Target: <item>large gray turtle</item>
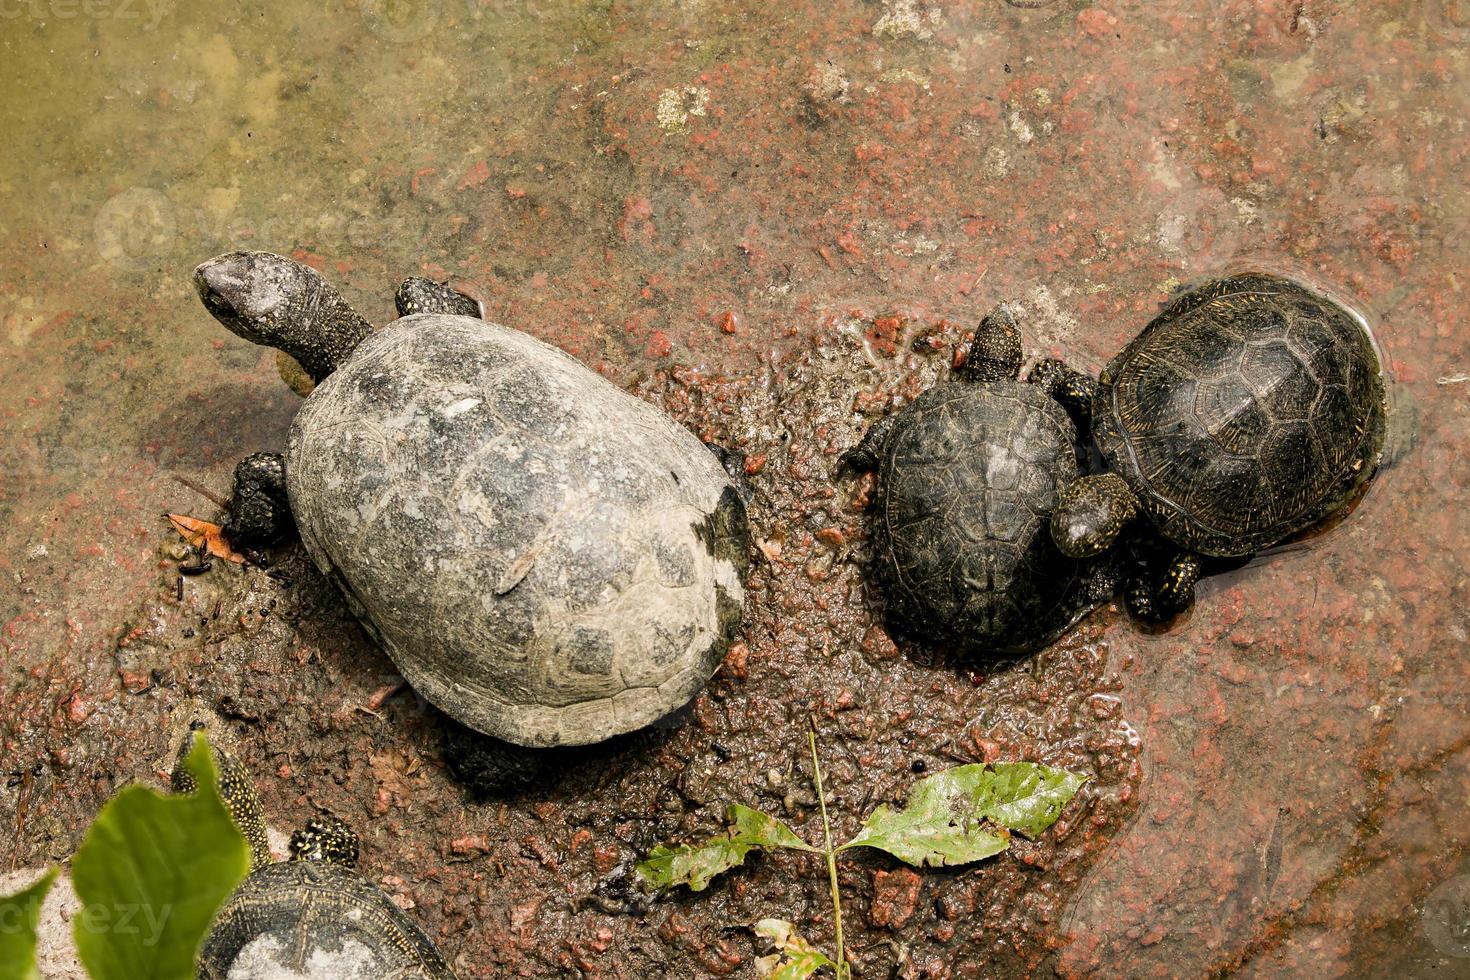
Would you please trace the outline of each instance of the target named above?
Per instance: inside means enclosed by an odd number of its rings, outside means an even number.
[[[889,619],[905,633],[981,654],[1021,654],[1043,647],[1114,590],[1114,580],[1107,561],[1081,562],[1062,556],[1046,530],[1060,490],[1079,478],[1077,429],[1068,412],[1084,413],[1090,403],[1091,381],[1054,361],[1039,362],[1026,384],[1016,381],[1023,361],[1020,335],[1012,314],[1003,307],[983,319],[959,379],[930,388],[902,410],[879,421],[847,459],[877,475],[873,537],[875,575],[885,597]]]
[[[645,726],[691,701],[719,664],[740,618],[748,530],[743,500],[716,456],[663,413],[615,387],[561,351],[519,331],[459,313],[408,314],[376,332],[312,269],[271,253],[236,252],[198,267],[195,283],[206,307],[232,332],[289,353],[317,383],[291,426],[287,454],[244,462],[230,512],[260,510],[278,525],[281,504],[288,505],[308,551],[411,684],[435,705],[475,730],[522,746],[587,745]]]
[[[1126,592],[1131,609],[1143,619],[1166,620],[1189,606],[1203,557],[1241,557],[1282,542],[1337,516],[1359,495],[1379,465],[1385,437],[1386,401],[1380,361],[1361,322],[1337,303],[1293,281],[1265,273],[1247,272],[1206,283],[1174,300],[1103,371],[1092,410],[1094,438],[1111,472],[1086,478],[1068,489],[1052,521],[1053,536],[1064,553],[1079,557],[1102,553],[1139,511],[1168,544],[1162,553],[1147,554]]]

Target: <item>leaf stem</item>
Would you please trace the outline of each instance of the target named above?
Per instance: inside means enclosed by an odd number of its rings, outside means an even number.
[[[817,751],[815,723],[811,723],[809,730],[809,740],[814,770],[814,782],[822,816],[824,836],[824,852],[828,870],[834,915],[836,955],[835,959],[838,980],[845,980],[851,975],[845,956],[842,914],[835,856],[824,794],[820,765]]]

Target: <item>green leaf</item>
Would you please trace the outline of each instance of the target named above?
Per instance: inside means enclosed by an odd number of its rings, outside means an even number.
[[[38,880],[18,893],[7,897],[0,897],[0,980],[39,980],[40,976],[36,966],[37,931],[43,902],[58,873],[56,868],[51,868]]]
[[[250,866],[250,848],[220,799],[216,770],[206,739],[200,736],[184,763],[200,788],[191,795],[165,796],[143,786],[128,786],[99,812],[73,859],[72,880],[83,907],[73,926],[79,956],[93,980],[193,980],[197,951],[220,905],[244,878]]]
[[[883,850],[912,865],[934,867],[963,864],[989,857],[1008,848],[1010,829],[1034,838],[1052,824],[1087,778],[1067,771],[1025,762],[967,765],[936,773],[915,783],[906,806],[898,812],[882,805],[869,817],[856,837],[838,850],[862,845]]]
[[[777,952],[772,955],[758,958],[756,962],[757,975],[768,980],[805,980],[824,967],[829,967],[836,972],[838,968],[836,963],[813,946],[796,932],[792,923],[776,919],[764,919],[752,926],[756,933],[769,939],[776,945]]]
[[[650,887],[661,891],[685,884],[694,892],[703,891],[714,877],[742,863],[749,852],[759,848],[784,848],[808,851],[817,850],[804,842],[785,824],[761,812],[739,804],[731,804],[726,813],[731,826],[727,833],[713,837],[699,845],[657,846],[636,868],[637,874]]]
[[[760,811],[738,804],[731,804],[727,810],[727,820],[732,824],[734,836],[765,848],[782,848],[814,852],[820,850],[807,844],[782,822]]]
[[[993,778],[981,787],[985,795],[975,803],[986,818],[1034,840],[1055,822],[1088,777],[1030,762],[991,763]]]

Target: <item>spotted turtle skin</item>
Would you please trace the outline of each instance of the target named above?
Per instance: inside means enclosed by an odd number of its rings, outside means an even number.
[[[1176,299],[1104,369],[1093,406],[1093,435],[1109,469],[1125,479],[1162,535],[1187,551],[1218,557],[1244,556],[1287,539],[1340,513],[1360,492],[1379,464],[1385,435],[1386,401],[1379,359],[1364,326],[1343,307],[1291,280],[1253,271],[1213,281]]]
[[[949,382],[928,390],[897,415],[877,451],[874,535],[875,576],[886,597],[888,618],[904,632],[970,652],[1001,655],[1028,653],[1052,641],[1098,600],[1087,580],[1090,565],[1062,556],[1047,530],[1061,488],[1077,479],[1076,431],[1066,411],[1039,387],[1011,380]]]

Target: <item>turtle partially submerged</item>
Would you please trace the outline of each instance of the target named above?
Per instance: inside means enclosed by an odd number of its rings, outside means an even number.
[[[612,385],[558,349],[520,332],[440,305],[434,290],[398,293],[402,317],[376,333],[314,270],[270,253],[236,252],[203,263],[194,275],[204,305],[227,327],[246,339],[287,351],[317,383],[292,425],[285,457],[247,460],[237,478],[231,514],[288,509],[310,554],[413,687],[450,716],[479,732],[522,746],[586,745],[644,727],[690,702],[719,665],[740,619],[749,534],[743,498],[716,456],[664,414]]]
[[[1139,570],[1125,590],[1130,607],[1141,619],[1167,620],[1189,606],[1205,558],[1239,558],[1292,538],[1340,515],[1363,490],[1379,464],[1384,444],[1387,408],[1382,370],[1371,339],[1361,322],[1339,304],[1293,281],[1266,273],[1246,272],[1209,282],[1175,299],[1103,371],[1092,408],[1094,437],[1109,470],[1069,486],[1052,520],[1053,536],[1062,551],[1078,558],[1103,553],[1138,512],[1146,516],[1162,545],[1143,544]]]
[[[1017,380],[1022,366],[1021,336],[1013,315],[1003,306],[983,319],[958,379],[932,387],[903,409],[874,425],[846,461],[877,476],[873,530],[874,573],[886,599],[888,617],[902,632],[970,652],[1011,656],[1034,651],[1055,639],[1087,611],[1112,594],[1114,581],[1108,561],[1077,561],[1064,556],[1052,542],[1047,526],[1061,489],[1078,479],[1080,448],[1074,415],[1085,422],[1092,391],[1091,380],[1055,361],[1039,362],[1024,384]]]
[[[359,841],[347,825],[336,818],[312,819],[289,839],[290,860],[273,864],[264,836],[264,817],[252,779],[243,766],[226,751],[210,745],[220,773],[221,797],[252,848],[252,871],[219,909],[198,954],[199,980],[343,980],[391,977],[403,980],[454,980],[454,975],[428,937],[389,897],[355,870]],[[193,746],[193,730],[182,745],[171,779],[176,792],[192,793],[197,787],[184,762]]]

